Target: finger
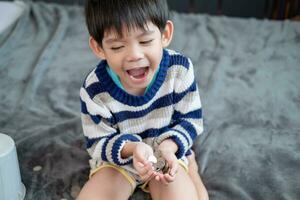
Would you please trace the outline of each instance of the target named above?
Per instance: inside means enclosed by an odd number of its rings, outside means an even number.
[[[176,172],[177,173],[179,165],[177,159],[175,160],[172,162],[171,162],[169,166],[170,166],[169,170],[169,174],[172,176],[175,176]]]
[[[153,171],[153,166],[151,164],[147,163],[145,164],[139,164],[140,168],[139,166],[139,169],[137,169],[138,173],[143,175],[147,173],[149,172],[147,171]]]
[[[140,174],[144,174],[148,171],[145,166],[141,163],[137,163],[137,165],[136,169],[139,175]]]
[[[143,166],[144,168],[144,164],[141,162],[136,163],[138,164],[138,166],[142,168]]]
[[[157,181],[160,181],[160,178],[158,174],[155,176],[155,180]]]
[[[142,164],[146,165],[148,162],[147,158],[149,157],[148,154],[150,153],[145,152],[141,152],[143,153],[137,154],[136,153],[135,157],[137,161],[142,163]]]
[[[168,173],[172,176],[175,176],[177,174],[178,168],[178,164],[173,165],[170,169],[170,172]]]
[[[145,176],[150,170],[145,167],[142,168],[138,170],[137,170],[139,175],[141,176]]]
[[[152,163],[148,162],[145,166],[145,169],[147,169],[147,171],[154,171],[154,165],[153,167]]]
[[[164,176],[166,181],[169,183],[174,181],[175,180],[175,176],[172,176],[168,174],[164,174],[166,175]]]
[[[157,175],[156,174],[154,171],[149,171],[148,173],[142,176],[141,177],[142,180],[145,181],[150,180]]]
[[[163,174],[159,174],[159,179],[163,184],[167,185],[168,184],[167,180],[166,180],[164,175]]]
[[[148,165],[149,163],[149,161],[145,159],[142,159],[141,161],[144,165]]]
[[[152,166],[152,163],[148,161],[143,159],[144,160],[139,160],[138,164],[142,166],[143,164],[144,167],[151,166]]]
[[[144,167],[143,170],[142,169],[139,173],[140,176],[145,177],[143,176],[148,176],[154,174],[156,175],[157,173],[158,172],[154,171],[154,167],[150,164],[146,164],[148,165]]]
[[[144,181],[148,181],[154,178],[156,178],[157,174],[157,172],[153,171],[150,172],[140,178]]]

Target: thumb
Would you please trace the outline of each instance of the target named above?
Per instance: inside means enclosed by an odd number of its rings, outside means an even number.
[[[169,173],[172,177],[173,176],[177,173],[179,165],[178,162],[177,158],[174,154],[174,156],[171,156],[166,158],[166,162],[168,163],[169,167]]]
[[[176,165],[172,165],[170,168],[170,172],[168,173],[172,176],[175,176],[178,170],[178,162]]]

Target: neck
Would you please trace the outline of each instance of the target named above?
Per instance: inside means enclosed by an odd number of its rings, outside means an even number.
[[[146,89],[147,88],[132,88],[127,86],[122,83],[124,88],[126,92],[132,95],[139,96],[145,95],[144,94],[144,93]]]

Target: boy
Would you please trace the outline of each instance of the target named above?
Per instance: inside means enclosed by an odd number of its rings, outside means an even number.
[[[165,0],[87,0],[85,9],[87,26],[90,34],[89,44],[95,55],[102,59],[98,65],[86,78],[80,91],[83,129],[87,142],[87,150],[91,157],[90,163],[91,167],[90,179],[83,188],[78,197],[79,200],[84,199],[90,200],[95,199],[128,199],[137,186],[149,191],[154,200],[173,199],[187,199],[192,200],[207,198],[206,191],[197,172],[197,167],[194,157],[185,157],[191,153],[190,149],[196,136],[202,132],[203,126],[200,100],[193,72],[193,67],[190,60],[178,53],[165,49],[171,41],[173,33],[173,24],[168,18],[168,8]],[[155,168],[157,158],[164,162],[165,170]],[[192,161],[193,166],[188,164],[188,161]]]

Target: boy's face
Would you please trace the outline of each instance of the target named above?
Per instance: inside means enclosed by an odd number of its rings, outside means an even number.
[[[96,55],[103,59],[106,59],[109,66],[118,76],[122,84],[126,91],[134,95],[140,95],[144,93],[145,89],[151,81],[161,61],[164,47],[168,46],[171,40],[173,31],[173,25],[171,21],[168,21],[165,30],[162,34],[157,26],[150,22],[147,25],[145,30],[136,28],[129,29],[123,28],[122,32],[124,37],[121,37],[114,31],[105,32],[101,47],[90,37],[90,45]]]

